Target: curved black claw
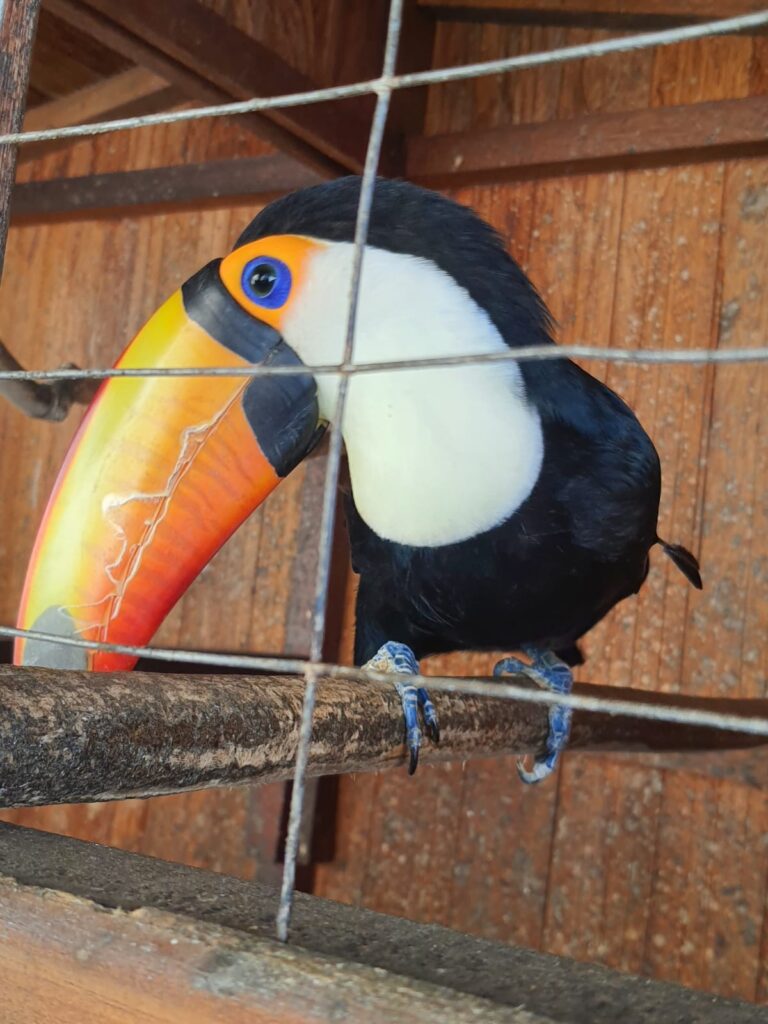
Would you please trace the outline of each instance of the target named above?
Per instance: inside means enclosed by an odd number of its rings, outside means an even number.
[[[424,726],[426,734],[435,744],[439,744],[440,738],[439,726],[436,711],[426,689],[420,686],[417,691],[418,704],[421,708],[424,721]]]
[[[530,677],[541,687],[555,693],[566,695],[572,691],[573,677],[570,668],[552,653],[526,648],[525,653],[533,660],[530,666],[515,658],[505,658],[494,667],[494,677],[520,672]],[[522,781],[529,784],[541,781],[553,773],[557,765],[560,755],[567,745],[572,714],[572,708],[554,703],[549,710],[549,732],[546,742],[546,752],[536,756],[530,769],[525,764],[524,759],[517,760],[517,768]]]
[[[435,745],[439,745],[440,741],[440,731],[437,722],[432,723],[425,723],[425,730],[426,734]]]
[[[404,714],[406,730],[406,742],[409,752],[409,775],[414,774],[418,765],[422,734],[418,722],[418,692],[416,687],[403,683],[396,683],[396,689],[400,695]]]

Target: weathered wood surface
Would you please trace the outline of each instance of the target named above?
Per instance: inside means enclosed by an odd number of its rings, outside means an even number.
[[[135,67],[107,77],[27,110],[23,123],[23,131],[35,131],[128,115],[126,111],[135,111],[138,105],[154,105],[157,95],[173,98],[168,107],[179,101],[179,94],[171,90],[166,80],[145,69]]]
[[[81,176],[69,176],[17,184],[12,193],[11,216],[13,221],[36,222],[58,217],[138,214],[156,206],[170,211],[184,207],[202,208],[236,202],[261,204],[281,194],[318,183],[323,180],[321,176],[282,153],[241,159],[218,160],[128,171],[119,171]]]
[[[23,124],[23,131],[33,131],[168,110],[181,103],[183,95],[163,79],[142,68],[134,67],[99,80],[27,110]],[[21,145],[18,152],[18,164],[28,162],[71,145],[71,140],[63,140]]]
[[[582,172],[586,169],[678,163],[768,150],[768,96],[629,112],[611,112],[558,121],[424,137],[411,136],[407,145],[406,177],[431,187]],[[264,156],[48,179],[18,183],[12,193],[11,218],[37,222],[54,217],[108,215],[136,207],[143,209],[160,206],[166,209],[244,201],[263,202],[274,196],[319,182],[322,177],[283,154]]]
[[[40,13],[33,52],[27,101],[28,109],[94,84],[105,78],[130,69],[130,62],[97,41],[58,18],[44,5]]]
[[[568,119],[413,138],[409,140],[405,174],[414,181],[436,187],[532,175],[555,175],[630,166],[680,163],[768,152],[768,95],[748,98],[629,111],[594,113]]]
[[[447,1021],[462,1020],[468,1006],[477,1011],[474,1019],[567,1024],[653,1024],[672,1020],[695,1024],[758,1024],[765,1011],[755,1007],[566,960],[472,938],[444,928],[422,925],[306,896],[297,896],[290,946],[277,947],[272,940],[278,891],[263,886],[33,831],[0,826],[0,907],[0,943],[4,962],[23,983],[3,1005],[15,1009],[9,1024],[39,1019],[37,999],[67,965],[64,1008],[70,1014],[86,1000],[111,996],[106,1015],[142,1008],[157,990],[176,1011],[196,992],[195,1010],[203,1011],[206,998],[223,997],[218,1020],[228,1020],[227,1009],[251,1000],[250,1011],[258,1014],[263,1004],[252,987],[262,985],[261,999],[269,998],[269,1021],[281,1021],[291,999],[298,1019],[368,1020],[433,1019],[430,1012],[439,1010]],[[385,987],[384,1004],[370,1001],[372,968]],[[92,1001],[72,1023],[91,1019]],[[401,996],[409,996],[411,1007],[401,1008]],[[98,1021],[127,1019],[99,1015]],[[57,1015],[63,995],[56,993]],[[163,984],[155,981],[161,967]]]
[[[0,666],[0,808],[143,797],[206,787],[290,779],[294,772],[304,690],[302,677],[180,676],[169,674],[95,674]],[[320,680],[308,769],[310,775],[350,773],[405,765],[401,701],[393,686],[336,678]],[[548,729],[548,707],[527,702],[436,692],[433,696],[441,724],[441,745],[424,744],[424,763],[503,754],[529,754],[543,749]],[[571,749],[648,751],[733,750],[766,745],[764,736],[576,710],[570,741]],[[676,697],[679,706],[749,716],[768,716],[768,701],[708,701]],[[595,698],[606,695],[638,702],[670,703],[668,697],[582,684],[579,692]],[[525,675],[508,680],[527,687]]]
[[[472,1024],[479,1019],[496,1024],[554,1024],[553,1020],[457,993],[451,989],[417,983],[389,973],[353,964],[220,927],[191,921],[187,917],[144,908],[125,915],[62,892],[31,890],[0,878],[0,947],[3,963],[3,1011],[6,1024],[30,1024],[45,1017],[54,1005],[57,1022],[72,1024],[98,1020],[102,1024],[133,1024],[137,1019],[171,1023],[182,1020],[189,1024],[292,1024],[297,1021],[344,1022],[397,1019],[405,1024],[441,1024],[448,1019],[456,1024]]]
[[[24,3],[4,3],[0,8],[0,133],[19,132],[23,121],[32,47],[40,4],[40,0],[32,0]],[[10,196],[16,168],[17,146],[0,146],[0,279],[2,274],[9,219]]]
[[[208,103],[306,91],[316,87],[316,82],[295,69],[272,50],[196,0],[167,0],[162,4],[137,0],[128,5],[110,0],[48,0],[51,11],[132,60],[164,77],[191,97]],[[344,169],[360,172],[363,166],[368,127],[364,113],[371,105],[356,99],[342,105],[326,103],[244,115],[244,122],[272,144],[326,176]]]

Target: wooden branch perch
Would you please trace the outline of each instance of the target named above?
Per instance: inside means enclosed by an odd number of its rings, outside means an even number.
[[[293,774],[304,688],[302,677],[189,676],[145,673],[97,674],[0,667],[0,807],[10,807],[143,797],[208,787],[289,779]],[[403,730],[399,700],[394,688],[333,678],[319,682],[313,737],[309,757],[309,775],[370,771],[404,764]],[[439,749],[427,742],[421,755],[424,763],[507,754],[527,754],[541,749],[547,733],[547,707],[527,702],[434,692],[443,737]],[[767,739],[749,734],[669,724],[634,718],[578,712],[573,716],[572,749],[640,751],[737,749],[762,745]],[[583,685],[578,692],[644,702],[668,703],[745,714],[768,714],[768,701],[720,701]],[[528,685],[525,676],[508,680]]]
[[[7,399],[22,412],[33,418],[59,422],[65,419],[72,405],[76,403],[86,405],[91,402],[101,382],[97,380],[81,379],[68,379],[53,382],[31,381],[0,380],[0,394]],[[0,340],[0,369],[12,371],[24,369]],[[74,364],[67,364],[66,369],[76,368]]]

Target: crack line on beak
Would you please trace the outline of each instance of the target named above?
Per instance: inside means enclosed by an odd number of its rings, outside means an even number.
[[[69,611],[106,604],[106,609],[99,623],[89,622],[75,627],[76,634],[83,635],[90,629],[97,627],[99,641],[106,641],[109,626],[119,613],[129,585],[141,567],[143,556],[167,514],[172,499],[179,485],[194,464],[195,460],[234,405],[240,400],[248,382],[246,380],[222,409],[206,422],[185,428],[182,432],[178,456],[162,491],[152,494],[134,493],[125,495],[107,494],[102,501],[102,510],[105,519],[115,531],[120,547],[116,558],[104,566],[104,572],[114,589],[92,604],[73,606]],[[154,511],[145,522],[145,527],[139,540],[130,547],[125,528],[115,519],[115,512],[135,501],[157,503]],[[124,566],[124,575],[120,577],[121,562]]]

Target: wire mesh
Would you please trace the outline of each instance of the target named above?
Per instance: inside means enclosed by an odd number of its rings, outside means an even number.
[[[344,357],[341,363],[293,367],[255,366],[246,368],[80,369],[0,372],[0,380],[53,380],[156,376],[255,376],[292,373],[334,374],[340,376],[335,419],[337,427],[341,424],[349,379],[352,374],[494,362],[573,358],[644,363],[697,364],[759,362],[768,361],[768,346],[720,350],[702,348],[682,350],[622,348],[582,345],[560,346],[531,346],[503,353],[356,364],[352,361],[359,288],[376,175],[391,94],[395,90],[504,73],[520,69],[699,39],[719,34],[748,31],[768,25],[768,11],[487,62],[401,75],[394,74],[401,24],[402,0],[391,0],[382,73],[379,78],[334,88],[40,131],[0,135],[0,145],[82,137],[149,126],[278,109],[373,93],[378,97],[370,131],[357,217]],[[228,654],[92,642],[34,631],[0,626],[0,636],[36,638],[70,646],[250,671],[303,674],[306,682],[277,925],[278,937],[285,942],[288,936],[305,779],[317,680],[330,674],[386,686],[403,677],[322,662],[337,489],[342,450],[341,429],[335,429],[332,438],[325,479],[310,653],[307,659]],[[638,704],[608,697],[562,696],[501,681],[492,683],[476,679],[417,676],[407,679],[435,690],[508,698],[545,705],[563,704],[573,708],[768,736],[768,718],[648,703]]]

